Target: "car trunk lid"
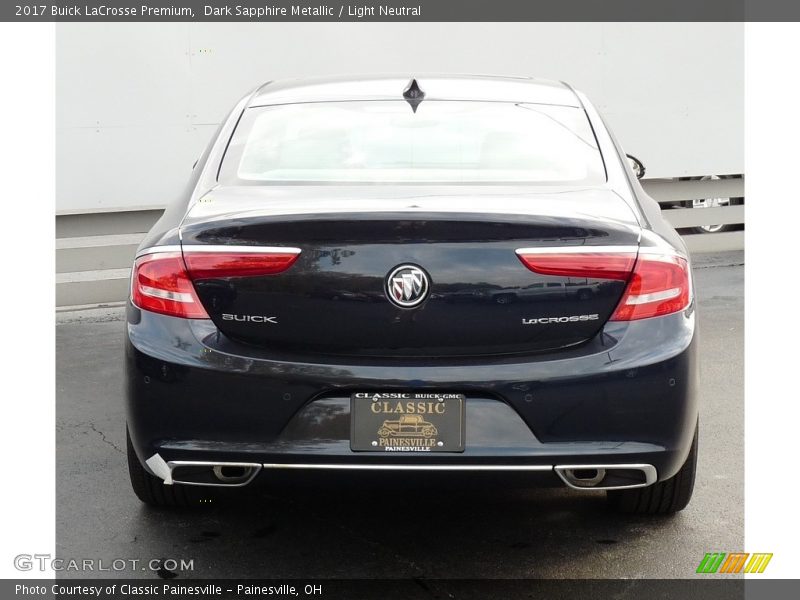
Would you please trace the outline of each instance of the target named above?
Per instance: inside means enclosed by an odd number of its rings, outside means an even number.
[[[632,210],[619,196],[607,190],[531,191],[518,188],[422,189],[374,186],[250,186],[213,190],[192,207],[181,228],[184,255],[199,298],[222,334],[244,342],[295,353],[400,357],[405,356],[462,356],[523,353],[552,350],[576,345],[595,336],[617,306],[626,284],[625,276],[609,279],[601,273],[561,275],[527,266],[520,250],[543,256],[576,252],[625,252],[635,257],[640,228]],[[264,274],[203,271],[194,267],[192,256],[218,252],[289,252],[300,251],[284,271]],[[424,298],[412,306],[403,306],[404,296],[416,301],[420,292]]]

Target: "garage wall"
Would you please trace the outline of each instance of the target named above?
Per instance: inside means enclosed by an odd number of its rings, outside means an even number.
[[[57,24],[57,211],[61,214],[162,207],[181,191],[192,166],[219,122],[239,97],[263,81],[296,76],[375,72],[468,72],[534,76],[565,80],[588,94],[608,119],[626,150],[644,160],[650,177],[743,173],[743,24],[661,23],[650,24],[426,23],[262,23],[67,24]]]

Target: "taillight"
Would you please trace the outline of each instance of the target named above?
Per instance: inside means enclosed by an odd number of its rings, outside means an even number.
[[[642,252],[638,254],[635,248],[616,249],[612,246],[593,250],[584,247],[567,249],[549,248],[517,249],[517,256],[527,268],[537,273],[554,276],[628,281],[625,292],[611,319],[615,321],[628,321],[670,314],[686,309],[692,300],[691,277],[687,260],[677,255]]]
[[[641,253],[638,258],[635,268],[622,299],[611,318],[615,321],[628,321],[665,315],[685,310],[690,304],[692,297],[690,269],[687,260],[681,256]]]
[[[204,319],[209,318],[196,293],[192,282],[208,279],[275,275],[288,269],[298,258],[300,250],[295,248],[233,247],[209,246],[184,246],[184,252],[159,252],[142,256],[135,261],[132,280],[132,299],[134,304],[142,309],[163,314],[185,318]]]
[[[183,258],[180,252],[165,252],[145,255],[137,259],[134,264],[132,280],[132,302],[141,309],[172,316],[197,319],[208,319],[209,317],[199,300],[184,265]]]
[[[247,277],[274,275],[285,271],[294,264],[299,255],[299,249],[282,249],[278,248],[266,251],[262,249],[216,250],[195,250],[188,246],[184,246],[184,257],[189,274],[192,280],[197,280],[214,278]]]
[[[633,268],[636,258],[636,248],[629,251],[611,251],[599,250],[595,251],[583,248],[579,252],[573,251],[560,251],[556,249],[541,249],[536,248],[516,250],[518,257],[527,268],[534,272],[546,275],[595,279],[605,279],[627,281]]]

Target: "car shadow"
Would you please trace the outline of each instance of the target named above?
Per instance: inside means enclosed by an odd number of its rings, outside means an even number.
[[[518,477],[405,476],[402,481],[386,476],[341,476],[341,473],[283,478],[236,494],[199,494],[194,508],[176,510],[141,508],[136,521],[137,538],[152,548],[174,547],[186,552],[195,565],[191,577],[302,578],[481,578],[619,576],[619,569],[610,571],[605,561],[613,558],[616,548],[638,544],[639,539],[672,526],[674,518],[647,518],[618,515],[607,509],[604,492],[578,492],[562,489],[533,489]]]

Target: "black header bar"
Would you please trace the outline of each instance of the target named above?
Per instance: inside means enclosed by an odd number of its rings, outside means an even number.
[[[73,0],[4,0],[0,5],[0,21],[129,22],[189,21],[290,22],[334,22],[338,21],[359,22],[531,22],[582,21],[613,22],[663,21],[718,22],[765,21],[800,21],[800,2],[789,0],[405,0],[362,0],[358,2],[291,0]]]

